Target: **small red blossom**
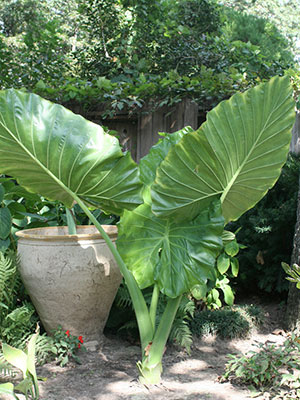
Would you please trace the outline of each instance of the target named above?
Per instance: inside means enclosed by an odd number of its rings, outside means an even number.
[[[78,344],[78,349],[82,348],[81,347],[81,344],[79,342]]]
[[[68,337],[70,337],[70,331],[68,329],[65,333],[67,336]]]
[[[78,339],[81,344],[83,344],[84,343],[83,338],[82,336],[79,336]]]

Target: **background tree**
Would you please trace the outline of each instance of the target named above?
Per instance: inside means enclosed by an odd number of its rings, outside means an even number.
[[[297,40],[299,36],[299,22],[300,4],[298,0],[285,0],[281,1],[273,0],[221,0],[220,4],[224,5],[240,13],[244,13],[267,20],[274,24],[279,31],[289,40],[289,45],[293,47],[294,51],[299,52],[299,48],[297,44]]]
[[[158,0],[154,1],[142,0],[138,2],[130,0],[120,0],[112,2],[107,0],[40,0],[38,9],[34,0],[3,0],[0,6],[0,29],[3,52],[10,56],[1,73],[2,87],[7,87],[11,82],[5,78],[13,75],[17,77],[13,86],[26,86],[32,88],[41,80],[47,85],[56,87],[67,79],[84,79],[91,80],[95,77],[104,76],[115,81],[132,82],[143,72],[148,80],[151,75],[165,75],[172,71],[184,76],[193,77],[203,74],[203,68],[210,69],[214,73],[223,73],[230,77],[234,70],[238,73],[245,74],[245,78],[252,84],[258,79],[264,79],[283,72],[292,62],[293,58],[288,49],[288,41],[272,23],[255,16],[240,14],[232,1],[233,9],[228,7],[229,2],[222,6],[213,0]]]

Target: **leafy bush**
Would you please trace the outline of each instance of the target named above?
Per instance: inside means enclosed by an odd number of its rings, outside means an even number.
[[[248,335],[253,327],[259,325],[263,320],[263,314],[260,308],[253,306],[247,306],[243,307],[225,307],[222,309],[212,311],[210,310],[197,311],[190,323],[191,330],[193,334],[199,337],[207,335],[216,335],[223,339],[229,339],[245,337]]]
[[[268,389],[275,393],[280,393],[280,397],[275,398],[294,399],[299,398],[300,392],[300,381],[299,377],[300,367],[299,353],[300,349],[299,338],[293,336],[285,341],[282,345],[278,345],[267,342],[258,344],[258,350],[249,352],[245,355],[229,355],[230,361],[226,364],[226,368],[221,380],[225,381],[227,380],[253,386],[261,391]]]
[[[255,46],[258,52],[268,62],[279,65],[286,68],[293,63],[293,55],[289,49],[289,42],[280,32],[274,23],[269,20],[245,13],[238,12],[231,9],[226,9],[226,23],[224,29],[225,36],[231,41],[241,41],[245,43],[249,43]]]
[[[196,101],[202,111],[206,112],[238,90],[242,90],[276,74],[282,75],[289,66],[294,66],[293,58],[284,38],[274,25],[260,18],[237,13],[211,0],[172,0],[156,2],[145,0],[137,1],[125,0],[114,2],[107,0],[70,2],[40,0],[39,11],[31,1],[4,2],[0,10],[0,65],[2,73],[0,77],[0,88],[25,87],[46,97],[69,107],[71,103],[82,103],[86,109],[91,104],[104,103],[111,113],[126,108],[139,110],[150,97],[157,103],[170,104],[188,96]]]
[[[300,162],[298,158],[290,156],[282,171],[281,176],[276,184],[267,194],[263,200],[245,214],[236,222],[230,223],[230,230],[240,229],[237,235],[238,241],[246,245],[246,249],[241,252],[238,257],[240,266],[240,273],[236,280],[236,288],[241,293],[256,293],[260,290],[269,294],[285,294],[288,288],[288,283],[285,277],[284,271],[281,267],[281,262],[290,263],[293,241],[294,229],[296,222],[297,198],[299,179],[299,168]]]

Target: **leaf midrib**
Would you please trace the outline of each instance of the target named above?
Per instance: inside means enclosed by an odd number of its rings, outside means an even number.
[[[76,196],[74,192],[72,191],[66,186],[47,168],[33,155],[21,141],[21,139],[19,140],[9,128],[1,121],[0,120],[0,124],[2,127],[8,134],[12,139],[30,159],[34,162],[57,184],[75,200]],[[3,122],[5,120],[2,114],[1,114]],[[17,131],[17,127],[15,125],[16,129]]]
[[[241,171],[248,162],[249,159],[251,155],[256,148],[259,141],[262,135],[266,128],[269,121],[276,110],[286,101],[286,96],[283,101],[282,101],[280,105],[276,104],[277,105],[273,107],[272,112],[268,113],[268,117],[265,122],[263,127],[260,132],[253,144],[244,160],[225,188],[224,189],[223,193],[220,199],[222,205],[225,200],[227,195],[234,184]],[[265,98],[265,94],[264,92],[264,96]],[[239,103],[238,106],[239,108]]]

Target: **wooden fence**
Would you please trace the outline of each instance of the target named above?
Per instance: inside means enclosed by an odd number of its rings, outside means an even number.
[[[198,105],[190,99],[186,99],[172,107],[161,107],[154,111],[147,107],[144,107],[139,114],[130,117],[127,111],[119,112],[111,119],[102,119],[103,109],[101,107],[97,110],[86,112],[79,106],[73,107],[68,106],[75,112],[82,115],[86,118],[108,128],[108,129],[117,131],[119,138],[124,150],[129,150],[134,160],[138,161],[149,152],[150,148],[159,140],[159,132],[173,133],[186,126],[190,126],[196,130],[205,120],[205,115],[199,115],[198,109]],[[300,112],[297,111],[290,147],[291,152],[298,155],[300,154]]]
[[[139,161],[142,157],[148,153],[153,144],[157,142],[159,138],[159,132],[163,132],[172,133],[188,125],[195,129],[200,125],[206,117],[198,114],[198,105],[189,99],[186,99],[172,107],[161,107],[154,111],[148,107],[144,107],[138,115],[130,117],[126,111],[117,113],[112,119],[102,119],[103,110],[99,109],[94,111],[85,112],[80,106],[75,107],[69,106],[73,111],[82,115],[86,118],[101,125],[105,126],[111,130],[117,131],[123,148],[131,152],[133,159]]]

